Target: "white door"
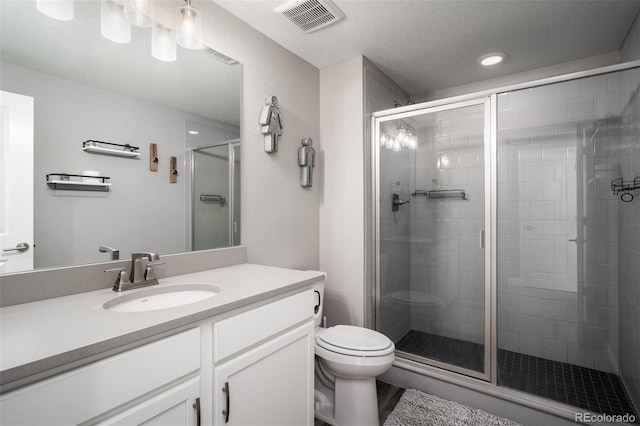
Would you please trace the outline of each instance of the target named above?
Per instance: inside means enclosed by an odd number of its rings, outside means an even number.
[[[34,102],[32,97],[0,91],[0,255],[0,273],[15,272],[33,269],[33,156]]]

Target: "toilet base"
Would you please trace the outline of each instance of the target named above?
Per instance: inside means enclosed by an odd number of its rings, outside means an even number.
[[[316,380],[316,385],[314,401],[315,405],[315,418],[330,425],[339,426],[378,426],[379,424],[376,382],[375,378],[359,379],[344,379],[335,377],[335,391],[327,388]]]
[[[335,424],[338,426],[375,426],[379,425],[377,394],[375,378],[357,379],[344,379],[336,376],[335,387]]]

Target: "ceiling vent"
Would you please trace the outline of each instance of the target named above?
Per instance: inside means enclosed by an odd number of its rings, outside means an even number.
[[[344,14],[329,0],[291,0],[274,9],[276,12],[281,14],[292,22],[306,33],[310,33],[325,27],[343,18]]]

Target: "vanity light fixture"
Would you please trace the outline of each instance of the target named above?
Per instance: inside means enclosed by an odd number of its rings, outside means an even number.
[[[127,21],[136,26],[145,28],[153,26],[154,13],[153,0],[124,0],[124,15]]]
[[[118,43],[128,43],[131,39],[131,25],[125,20],[124,13],[124,5],[115,0],[101,0],[101,32],[102,36],[111,41]]]
[[[498,64],[504,61],[507,55],[501,52],[497,52],[495,53],[491,53],[481,56],[478,60],[479,63],[484,66],[493,66]]]
[[[169,62],[175,61],[177,57],[176,38],[176,32],[156,22],[152,26],[152,56],[157,59],[162,61]]]
[[[179,7],[176,11],[176,28],[177,34],[176,39],[178,44],[183,47],[189,49],[198,49],[202,48],[201,39],[202,41],[202,18],[201,13],[191,6],[191,0],[185,0],[185,5]]]
[[[73,0],[36,0],[36,6],[39,11],[45,15],[51,18],[64,21],[71,21],[74,17],[74,7]]]

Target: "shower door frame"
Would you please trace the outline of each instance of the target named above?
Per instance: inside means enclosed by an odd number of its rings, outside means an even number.
[[[371,173],[366,177],[371,183],[371,204],[372,214],[371,221],[367,226],[372,235],[372,246],[369,252],[373,261],[370,270],[372,276],[370,285],[374,286],[373,297],[373,321],[372,328],[379,329],[380,321],[380,228],[379,210],[380,206],[379,173],[379,124],[382,120],[386,121],[418,114],[428,110],[435,112],[436,108],[447,109],[450,105],[489,99],[490,105],[490,114],[485,114],[485,132],[489,129],[489,149],[487,149],[487,139],[485,135],[485,191],[490,188],[489,202],[485,204],[485,225],[489,221],[489,227],[485,229],[486,241],[485,248],[485,286],[488,274],[490,285],[485,313],[490,319],[489,324],[485,323],[485,332],[490,331],[489,336],[485,335],[485,343],[490,340],[490,367],[483,375],[443,363],[418,357],[419,360],[404,356],[395,359],[394,366],[403,363],[413,371],[431,374],[429,367],[436,367],[438,372],[451,372],[449,376],[445,373],[444,377],[455,377],[468,376],[469,380],[480,379],[488,385],[491,393],[498,393],[518,400],[525,405],[538,409],[543,406],[556,413],[565,412],[567,405],[536,396],[528,393],[498,386],[497,367],[498,342],[497,337],[497,153],[497,115],[498,111],[497,98],[499,94],[523,89],[527,89],[640,67],[640,60],[627,62],[499,87],[441,99],[371,113]],[[486,183],[488,174],[490,182]],[[490,210],[489,217],[486,210]]]
[[[194,240],[193,236],[195,231],[195,213],[194,204],[196,200],[195,187],[195,155],[197,151],[227,145],[228,156],[228,187],[229,195],[226,203],[229,207],[228,234],[229,247],[239,246],[239,242],[234,241],[236,227],[234,222],[235,204],[235,198],[234,194],[236,182],[235,181],[235,167],[236,161],[234,148],[240,145],[241,139],[233,139],[226,141],[208,145],[195,147],[190,149],[190,183],[191,201],[190,199],[191,220],[190,245],[192,251],[194,248]]]
[[[492,124],[494,115],[497,111],[497,96],[493,94],[488,96],[479,96],[469,99],[432,105],[426,103],[420,108],[413,108],[409,111],[388,110],[372,113],[372,169],[374,174],[372,183],[373,197],[373,211],[374,273],[375,287],[374,291],[375,303],[374,321],[376,330],[380,323],[380,314],[379,303],[381,299],[380,276],[380,201],[380,148],[379,139],[381,123],[389,121],[480,105],[484,107],[484,140],[483,144],[484,164],[484,229],[481,237],[484,250],[484,346],[484,371],[480,372],[456,366],[448,363],[401,352],[404,358],[487,381],[492,381],[492,372],[496,364],[496,354],[493,350],[493,330],[496,326],[496,319],[491,308],[495,296],[493,292],[495,276],[495,241],[495,225],[497,218],[497,203],[495,195],[497,191],[495,155],[497,142]]]

